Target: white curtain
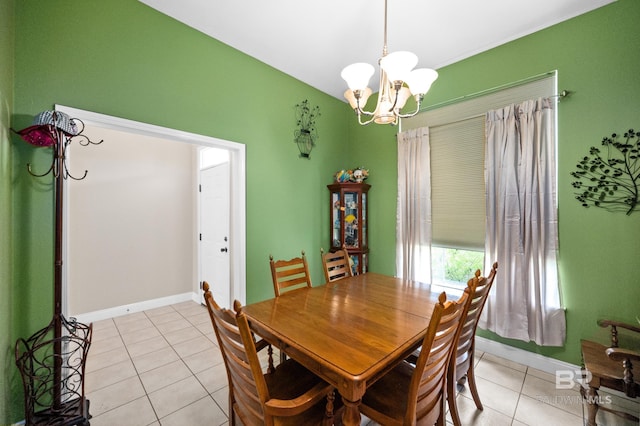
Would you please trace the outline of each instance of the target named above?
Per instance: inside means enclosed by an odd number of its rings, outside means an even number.
[[[564,311],[561,306],[556,259],[558,246],[557,235],[555,137],[553,102],[547,98],[539,98],[486,113],[486,145],[485,174],[487,197],[487,219],[485,253],[487,264],[497,261],[499,266],[494,286],[486,305],[479,325],[504,337],[534,342],[546,346],[562,346],[565,340],[566,328]]]
[[[398,151],[398,184],[396,238],[396,273],[399,277],[426,282],[431,282],[431,192],[429,130],[425,127],[402,132],[397,135]]]

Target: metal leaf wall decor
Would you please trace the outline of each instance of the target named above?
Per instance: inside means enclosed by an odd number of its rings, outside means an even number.
[[[570,174],[577,180],[572,183],[573,187],[579,191],[575,193],[577,199],[585,207],[595,206],[614,212],[625,212],[628,216],[634,211],[639,202],[640,158],[640,133],[630,129],[621,137],[614,132],[610,137],[604,137],[601,144],[603,148],[591,147],[588,155],[584,157],[576,166],[577,170]]]

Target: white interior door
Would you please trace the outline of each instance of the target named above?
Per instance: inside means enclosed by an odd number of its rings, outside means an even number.
[[[200,261],[201,281],[208,281],[214,298],[221,307],[230,308],[232,304],[232,295],[230,281],[229,225],[230,211],[230,170],[229,163],[226,162],[200,171]]]

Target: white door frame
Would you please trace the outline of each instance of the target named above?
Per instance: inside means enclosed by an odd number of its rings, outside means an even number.
[[[116,117],[56,104],[54,109],[65,113],[72,118],[76,118],[88,125],[180,142],[225,149],[230,152],[231,208],[231,215],[234,219],[230,222],[230,273],[232,293],[242,304],[246,304],[246,147],[242,144],[211,137]],[[66,264],[63,260],[62,301],[62,311],[65,316],[69,316],[68,307],[68,288]],[[67,260],[68,222],[68,209],[64,208],[63,259]],[[200,301],[199,283],[193,283],[193,301]],[[66,198],[62,201],[66,204]]]

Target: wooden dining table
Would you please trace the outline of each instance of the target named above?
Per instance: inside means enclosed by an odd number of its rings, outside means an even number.
[[[403,360],[422,343],[438,294],[432,291],[429,284],[369,272],[318,286],[290,291],[275,298],[247,305],[243,309],[254,332],[282,350],[289,356],[334,386],[341,395],[345,408],[342,419],[344,425],[359,425],[361,418],[359,408],[360,401],[370,385]]]

